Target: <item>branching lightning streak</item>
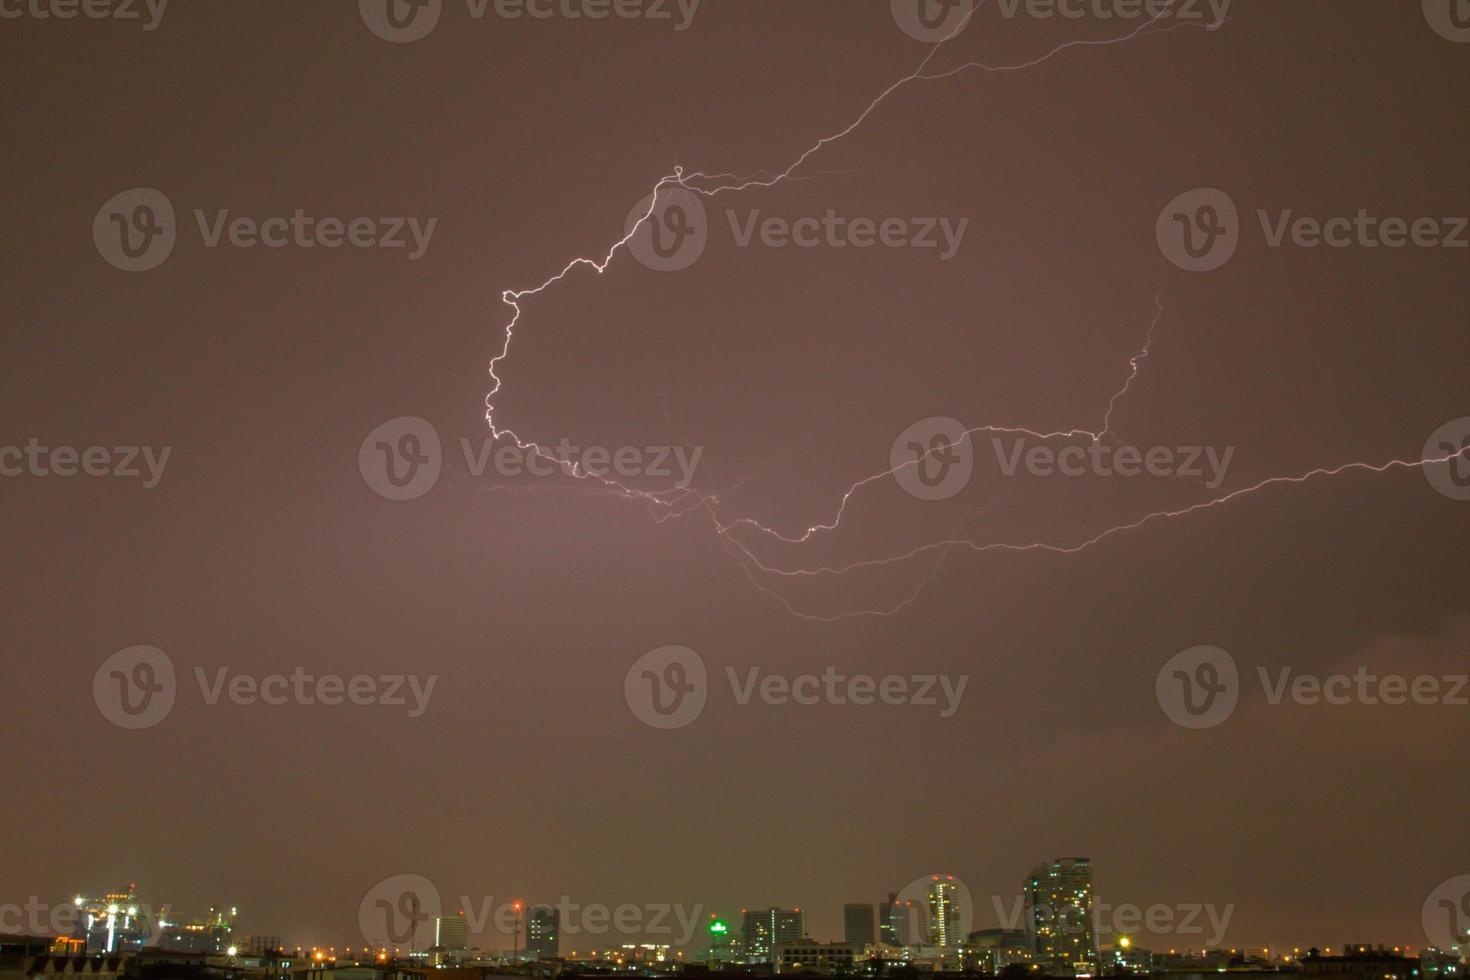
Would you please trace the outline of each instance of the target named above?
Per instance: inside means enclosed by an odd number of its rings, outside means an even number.
[[[1140,372],[1142,362],[1147,359],[1151,351],[1155,331],[1164,313],[1161,293],[1156,295],[1155,300],[1156,311],[1154,319],[1150,323],[1143,348],[1129,360],[1130,372],[1124,384],[1110,399],[1104,415],[1102,430],[1094,437],[1094,441],[1099,441],[1111,431],[1111,419],[1117,403],[1127,394]]]
[[[509,356],[516,329],[524,313],[522,302],[543,293],[583,266],[602,276],[657,210],[659,193],[673,186],[707,197],[856,171],[822,171],[798,176],[797,172],[818,153],[859,129],[891,96],[913,83],[945,80],[974,69],[987,73],[1017,72],[1038,66],[1074,48],[1120,45],[1146,34],[1157,34],[1195,25],[1180,21],[1157,27],[1173,7],[1124,34],[1106,39],[1078,39],[1061,43],[1029,61],[1003,66],[970,61],[943,72],[925,74],[940,49],[964,29],[980,6],[978,2],[947,37],[934,44],[915,70],[884,89],[845,128],[817,140],[782,171],[749,174],[685,172],[682,166],[655,182],[647,209],[600,258],[578,256],[537,286],[502,292],[502,301],[512,309],[501,350],[488,362],[492,386],[486,397],[486,421],[494,440],[511,439],[523,451],[529,451],[558,467],[570,478],[595,481],[594,491],[646,503],[654,520],[662,523],[703,509],[727,551],[738,561],[750,582],[796,617],[819,622],[894,615],[912,604],[937,575],[954,549],[1077,554],[1108,539],[1157,521],[1177,518],[1216,507],[1275,486],[1304,483],[1349,472],[1384,473],[1448,462],[1470,451],[1470,447],[1439,458],[1396,459],[1380,464],[1357,462],[1313,469],[1295,476],[1276,476],[1182,508],[1151,512],[1128,523],[1110,526],[1070,545],[1045,541],[983,543],[959,535],[960,528],[976,514],[965,515],[951,530],[949,537],[883,558],[872,558],[835,566],[787,569],[765,563],[735,534],[744,529],[787,544],[801,544],[839,527],[853,498],[861,490],[922,462],[928,455],[953,445],[935,445],[924,455],[853,482],[841,496],[833,517],[795,534],[784,534],[747,516],[723,521],[717,511],[723,495],[682,487],[666,490],[642,490],[585,470],[581,463],[565,459],[495,423],[495,399],[505,383],[497,369]],[[937,551],[938,559],[902,600],[883,609],[863,609],[828,615],[806,613],[757,578],[757,573],[787,580],[841,575],[863,569],[900,564]],[[967,430],[960,441],[980,433],[1024,435],[1041,440],[1086,437],[1097,443],[1111,433],[1113,413],[1139,376],[1165,310],[1160,293],[1155,298],[1155,312],[1141,349],[1130,359],[1128,377],[1107,403],[1100,428],[1043,432],[1017,426],[982,425]],[[774,457],[735,484],[730,492],[759,475]]]

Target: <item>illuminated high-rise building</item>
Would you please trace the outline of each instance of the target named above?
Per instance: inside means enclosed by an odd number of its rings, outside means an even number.
[[[468,933],[466,921],[462,913],[451,916],[438,916],[435,922],[434,947],[447,952],[463,951],[467,945]]]
[[[1025,887],[1027,926],[1032,938],[1036,960],[1054,975],[1096,975],[1099,966],[1095,920],[1092,869],[1088,858],[1063,858],[1039,866],[1027,880]]]
[[[756,963],[769,961],[771,943],[769,910],[748,910],[742,910],[742,926],[741,937],[746,956],[748,962]]]
[[[844,907],[844,943],[871,944],[877,941],[875,929],[875,910],[873,904],[855,903],[846,903]]]
[[[805,914],[800,908],[792,910],[772,909],[772,936],[773,942],[794,942],[806,938],[806,927]]]
[[[539,959],[551,959],[559,956],[559,909],[552,906],[541,905],[532,907],[529,911],[527,922],[527,951]]]
[[[925,919],[924,938],[926,944],[941,947],[957,947],[963,944],[966,938],[963,932],[961,898],[958,885],[952,875],[934,875],[929,882],[925,897]]]
[[[773,944],[779,942],[796,942],[806,937],[805,913],[800,909],[784,910],[777,907],[763,910],[742,910],[742,938],[747,961],[753,963],[769,962]]]

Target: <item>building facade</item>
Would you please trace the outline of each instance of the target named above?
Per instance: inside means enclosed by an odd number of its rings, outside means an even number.
[[[880,933],[880,943],[897,946],[907,946],[919,944],[924,937],[923,908],[911,900],[901,898],[895,893],[890,903],[884,910],[884,919]]]
[[[772,949],[776,943],[798,943],[806,938],[805,913],[799,908],[790,910],[771,908],[760,910],[743,910],[741,937],[747,963],[771,963]]]
[[[988,974],[999,974],[1008,966],[1018,964],[1028,967],[1033,963],[1035,958],[1030,935],[1024,930],[986,929],[970,933],[963,950],[964,969],[972,972]]]
[[[1094,905],[1093,878],[1090,860],[1086,858],[1062,858],[1039,866],[1025,882],[1027,925],[1036,962],[1054,976],[1095,976],[1099,967]]]
[[[928,884],[925,899],[924,941],[926,945],[948,948],[961,946],[966,938],[962,930],[962,899],[958,885],[952,875],[934,875]]]
[[[438,949],[451,952],[462,951],[467,947],[468,934],[467,923],[462,914],[453,916],[441,916],[436,919],[433,946]]]
[[[155,945],[170,952],[220,954],[234,946],[234,927],[237,909],[211,906],[206,917],[182,922],[164,921],[159,923],[159,937]]]
[[[559,956],[559,909],[551,906],[542,905],[532,907],[529,911],[527,923],[527,951],[537,959],[552,959]]]
[[[875,911],[873,904],[853,903],[846,903],[843,910],[844,932],[844,942],[851,944],[873,944],[877,942]]]
[[[773,973],[789,973],[793,972],[827,974],[852,972],[855,964],[863,960],[867,945],[851,943],[819,943],[807,940],[777,942],[772,946],[771,962]]]
[[[878,905],[878,918],[879,942],[883,944],[896,945],[892,921],[892,910],[898,902],[898,896],[896,892],[890,892],[886,901]]]

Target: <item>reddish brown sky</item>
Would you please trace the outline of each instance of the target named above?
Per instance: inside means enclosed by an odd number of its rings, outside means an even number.
[[[449,894],[745,906],[801,904],[819,937],[838,934],[842,901],[875,901],[920,874],[946,868],[981,896],[1010,895],[1037,860],[1086,853],[1109,902],[1235,904],[1229,943],[1424,942],[1419,908],[1439,882],[1470,870],[1464,833],[1467,707],[1269,706],[1256,686],[1227,725],[1197,733],[1171,725],[1154,698],[1157,671],[1178,650],[1209,643],[1231,651],[1242,670],[1463,672],[1470,505],[1436,494],[1419,471],[1349,472],[1123,533],[1075,555],[955,551],[915,601],[893,616],[807,622],[755,587],[701,514],[658,524],[635,502],[555,488],[510,494],[466,473],[457,440],[483,438],[487,370],[509,313],[500,291],[537,285],[575,255],[603,254],[635,202],[672,168],[741,173],[786,166],[818,138],[842,129],[925,55],[878,0],[705,0],[685,32],[667,21],[474,18],[455,0],[423,40],[391,45],[370,33],[352,2],[175,3],[152,32],[128,21],[0,19],[8,221],[0,444],[172,446],[163,480],[3,478],[5,711],[0,716],[11,784],[3,902],[137,881],[152,901],[239,904],[244,929],[307,939],[351,937],[362,894],[388,874],[423,873]],[[895,435],[924,417],[1095,431],[1162,301],[1152,352],[1111,420],[1130,445],[1235,447],[1223,491],[1351,461],[1418,458],[1431,432],[1466,414],[1468,250],[1269,247],[1255,214],[1464,216],[1469,46],[1438,35],[1407,0],[1235,0],[1226,26],[1066,50],[1035,68],[920,83],[898,92],[807,168],[842,172],[710,201],[710,247],[691,269],[658,275],[623,254],[602,278],[582,270],[525,305],[496,420],[547,444],[703,446],[698,486],[722,489],[776,457],[721,510],[794,532],[827,519],[851,483],[886,468]],[[961,497],[923,505],[885,481],[855,498],[837,534],[762,558],[802,568],[887,556],[943,537],[964,513],[976,539],[1074,544],[1110,526],[1219,495],[1190,481],[1000,477],[987,444]],[[724,671],[970,674],[963,707],[948,720],[920,707],[738,706],[724,690],[687,729],[642,726],[621,695],[629,664],[666,643],[693,647],[722,685]],[[385,707],[205,705],[193,670],[437,675],[440,683],[423,718]],[[206,248],[192,213],[438,218],[428,250]],[[726,217],[823,215],[969,218],[960,251],[737,248]],[[166,722],[136,733],[111,726],[92,701],[93,674],[110,654],[140,643],[168,652],[184,688]],[[430,420],[447,447],[446,475],[422,499],[392,503],[366,487],[355,460],[368,432],[399,415]],[[1221,270],[1188,274],[1167,262],[1154,238],[1161,207],[1192,187],[1224,188],[1241,210],[1243,242]],[[177,245],[157,270],[125,274],[98,256],[91,225],[103,202],[134,186],[159,189],[177,209]],[[931,65],[1023,64],[1068,41],[1126,34],[1122,23],[1032,19],[986,10]],[[931,570],[934,556],[833,579],[775,585],[803,613],[890,608]]]

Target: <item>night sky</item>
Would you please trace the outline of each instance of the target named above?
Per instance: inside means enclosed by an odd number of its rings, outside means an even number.
[[[1437,491],[1419,464],[1280,483],[1079,545],[1110,529],[1317,468],[1421,460],[1433,432],[1468,415],[1470,248],[1272,245],[1259,216],[1451,219],[1468,213],[1470,46],[1436,30],[1417,0],[1234,0],[1224,26],[1144,26],[1123,20],[1010,17],[993,1],[929,61],[928,74],[987,64],[896,90],[783,182],[707,197],[708,245],[688,268],[660,273],[623,248],[600,275],[584,265],[521,304],[493,420],[542,445],[700,448],[693,489],[673,511],[641,497],[678,479],[635,475],[620,496],[589,480],[471,473],[460,442],[482,449],[490,364],[513,312],[501,293],[539,287],[578,255],[604,259],[634,207],[668,174],[780,174],[820,139],[843,131],[931,51],[899,28],[886,0],[704,0],[691,19],[507,19],[447,0],[431,33],[407,44],[378,38],[350,0],[173,1],[151,31],[142,20],[0,18],[7,247],[0,359],[1,446],[171,447],[161,478],[0,477],[6,773],[4,902],[57,901],[135,880],[149,903],[239,905],[241,930],[309,943],[358,940],[358,903],[381,878],[419,873],[447,896],[683,904],[737,918],[741,907],[802,906],[817,938],[840,938],[842,902],[876,902],[918,876],[945,870],[968,884],[984,928],[1040,860],[1086,854],[1106,903],[1235,906],[1225,944],[1425,943],[1420,907],[1440,882],[1468,872],[1469,706],[1269,703],[1256,673],[1454,675],[1468,670],[1470,504]],[[852,494],[837,529],[785,544],[738,517],[791,537],[833,520],[849,488],[888,469],[896,437],[924,419],[1098,434],[1110,445],[1232,449],[1219,485],[1209,477],[1005,475],[987,433],[973,437],[973,478],[948,500],[920,501],[883,476]],[[209,704],[194,680],[232,674],[437,675],[423,715],[393,705]],[[969,676],[960,706],[737,703],[725,674],[818,674]],[[749,222],[826,215],[968,221],[958,248],[814,248],[738,243]],[[1228,650],[1244,684],[1233,717],[1204,731],[1172,724],[1155,693],[1166,660],[1201,644]],[[634,661],[669,644],[697,651],[711,678],[704,713],[675,731],[642,724],[623,694]],[[166,651],[179,677],[173,711],[141,731],[112,725],[94,698],[94,678],[109,656],[140,644]],[[314,219],[403,218],[402,248],[208,245],[220,212],[261,222],[300,211]],[[1236,254],[1208,273],[1178,268],[1155,237],[1163,208],[1194,188],[1219,188],[1238,208]],[[425,419],[442,442],[442,475],[416,500],[386,500],[358,465],[370,432],[401,416]],[[175,209],[173,251],[156,269],[124,272],[104,256],[110,199],[131,188],[155,188]],[[950,537],[1047,549],[920,549]]]

